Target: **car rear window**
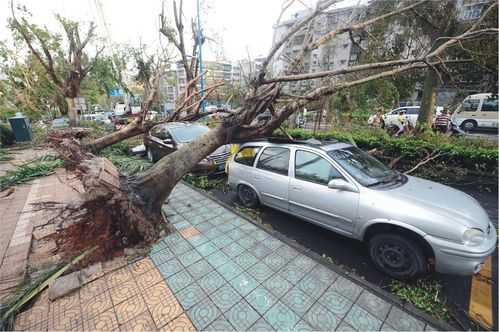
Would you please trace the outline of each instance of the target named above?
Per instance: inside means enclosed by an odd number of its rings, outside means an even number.
[[[493,96],[493,97],[486,98],[483,102],[481,110],[485,112],[498,112],[498,98],[497,96]]]
[[[284,175],[288,175],[290,152],[288,148],[272,147],[264,149],[260,157],[257,164],[257,168],[273,172]]]
[[[256,156],[258,153],[260,149],[260,147],[244,147],[237,153],[234,159],[235,162],[249,166],[253,166]]]

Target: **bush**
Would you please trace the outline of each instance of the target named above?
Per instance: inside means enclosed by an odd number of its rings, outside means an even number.
[[[3,146],[9,146],[14,144],[15,140],[15,136],[9,124],[0,124],[0,145]]]

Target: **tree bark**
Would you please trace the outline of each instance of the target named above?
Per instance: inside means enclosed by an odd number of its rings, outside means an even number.
[[[163,158],[147,171],[137,176],[129,181],[130,186],[135,194],[135,198],[137,202],[147,214],[154,215],[161,211],[161,207],[175,186],[181,179],[186,174],[198,164],[203,159],[214,151],[220,146],[225,144],[229,128],[224,126],[222,123],[194,141],[181,147],[181,148],[169,155]]]
[[[136,120],[126,126],[122,129],[105,136],[99,138],[87,144],[86,148],[94,153],[96,153],[107,147],[126,139],[139,135],[145,132],[146,128],[140,125],[138,120]]]
[[[66,99],[68,106],[68,111],[69,125],[72,127],[76,126],[78,122],[78,116],[75,103],[75,100],[76,99],[67,97]]]
[[[421,129],[427,128],[431,127],[433,118],[433,111],[435,107],[438,79],[437,75],[433,69],[428,68],[425,78],[424,85],[421,107],[417,122],[417,126]]]

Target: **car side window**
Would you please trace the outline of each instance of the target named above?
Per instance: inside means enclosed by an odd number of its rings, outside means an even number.
[[[498,97],[496,96],[492,97],[491,97],[484,99],[482,106],[481,111],[486,112],[498,112],[498,108],[499,106],[498,101]]]
[[[274,147],[269,147],[264,149],[257,163],[257,168],[273,172],[284,175],[288,175],[289,162],[290,154],[290,150],[287,148]]]
[[[253,166],[256,157],[260,149],[260,147],[244,147],[237,153],[234,159],[235,162],[249,166]]]
[[[407,111],[408,116],[410,114],[415,115],[419,114],[419,109],[417,108],[409,108]]]
[[[472,112],[477,111],[480,101],[479,99],[468,99],[463,102],[463,110],[466,112]]]
[[[343,178],[336,168],[330,164],[327,160],[317,154],[301,150],[297,150],[295,156],[295,178],[324,185],[328,185],[331,180],[339,178]]]

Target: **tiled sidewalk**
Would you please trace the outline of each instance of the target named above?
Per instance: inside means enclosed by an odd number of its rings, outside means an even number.
[[[18,315],[15,326],[17,330],[119,330],[125,331],[150,330],[183,331],[203,330],[214,331],[249,330],[253,331],[292,330],[296,331],[339,330],[392,330],[419,331],[431,328],[426,324],[305,255],[187,186],[178,184],[165,211],[178,231],[165,237],[153,246],[149,257],[106,274],[101,278],[88,284],[77,292],[50,303],[43,295],[32,308]]]

